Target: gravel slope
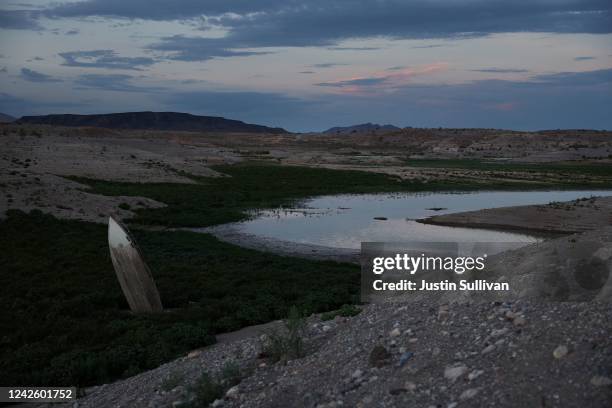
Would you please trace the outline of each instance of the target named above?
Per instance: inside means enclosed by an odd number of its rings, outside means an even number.
[[[77,402],[79,407],[183,407],[194,397],[189,388],[205,371],[214,376],[230,361],[238,364],[244,377],[240,383],[227,391],[212,406],[242,407],[517,407],[612,407],[612,308],[609,289],[611,281],[608,268],[608,280],[599,291],[576,291],[585,302],[536,302],[529,296],[504,302],[487,300],[482,296],[458,297],[453,304],[448,296],[423,296],[400,303],[366,305],[358,316],[323,322],[317,315],[308,319],[303,336],[307,352],[304,357],[280,364],[262,358],[261,337],[257,329],[244,331],[243,335],[227,336],[217,345],[195,352],[148,372],[111,384],[87,390],[87,395]],[[510,282],[523,283],[532,269],[535,283],[539,282],[539,262],[550,268],[562,270],[565,263],[562,257],[550,258],[546,255],[551,248],[563,251],[570,246],[592,243],[587,255],[595,253],[610,266],[611,229],[607,228],[523,248],[501,255],[504,263],[510,262],[517,270],[516,275],[507,277]],[[557,279],[568,279],[575,274],[563,269]],[[169,379],[179,377],[178,381],[168,388]],[[545,255],[538,261],[538,252]]]

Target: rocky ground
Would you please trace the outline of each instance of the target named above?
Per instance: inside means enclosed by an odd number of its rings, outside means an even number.
[[[326,321],[315,315],[307,319],[302,334],[305,356],[274,363],[263,350],[270,337],[266,332],[273,326],[278,330],[279,322],[220,337],[220,343],[188,355],[151,371],[115,383],[89,389],[76,404],[80,407],[185,407],[197,403],[198,383],[203,373],[219,378],[227,364],[238,364],[241,378],[237,385],[225,387],[211,402],[214,407],[481,407],[609,407],[612,401],[612,281],[609,277],[612,263],[612,227],[566,236],[491,257],[494,279],[505,273],[504,280],[530,290],[519,290],[512,300],[491,300],[488,295],[457,296],[445,294],[404,298],[399,302],[364,305],[356,317],[339,317]],[[584,281],[578,273],[592,271],[577,259],[557,255],[587,245],[588,253],[581,252],[585,260],[601,260],[606,275],[594,288],[593,281]],[[550,292],[550,287],[567,287],[571,292]],[[550,281],[549,271],[555,271],[554,282]],[[495,266],[506,265],[504,270],[498,271]]]
[[[258,336],[216,345],[126,380],[88,390],[86,396],[78,401],[78,407],[182,407],[195,396],[190,389],[204,371],[216,376],[228,361],[236,362],[245,378],[213,402],[212,406],[243,407],[425,407],[488,406],[519,407],[609,407],[612,400],[612,309],[609,304],[589,303],[533,303],[517,301],[505,303],[469,303],[451,306],[425,302],[419,303],[368,306],[356,317],[323,322],[316,317],[310,318],[304,336],[308,351],[306,357],[275,364],[260,357],[262,339]],[[179,380],[169,390],[167,384],[178,376]]]

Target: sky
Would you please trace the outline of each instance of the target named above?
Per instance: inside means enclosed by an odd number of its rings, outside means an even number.
[[[612,129],[612,2],[608,0],[177,0],[88,0],[82,1],[0,0],[0,111],[14,116],[56,113],[106,113],[128,111],[176,111],[224,117],[304,132],[368,122],[417,127],[472,127],[529,130],[566,128]]]

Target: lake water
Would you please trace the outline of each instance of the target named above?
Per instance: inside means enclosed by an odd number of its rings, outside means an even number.
[[[540,241],[541,237],[519,233],[480,229],[426,225],[414,221],[434,215],[509,206],[536,204],[546,204],[553,201],[567,201],[583,197],[612,195],[612,191],[580,191],[478,192],[456,193],[451,192],[376,194],[323,196],[303,201],[296,209],[273,209],[257,212],[253,219],[238,224],[238,229],[246,233],[288,241],[333,247],[359,249],[362,241],[401,242],[411,241],[428,242],[522,242],[526,244]],[[374,218],[383,216],[387,220],[378,220]]]

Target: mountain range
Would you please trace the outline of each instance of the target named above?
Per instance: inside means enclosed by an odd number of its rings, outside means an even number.
[[[385,131],[400,130],[400,128],[389,124],[383,125],[372,123],[365,123],[356,125],[343,127],[333,127],[323,132],[327,134],[339,134],[362,133],[366,133],[380,131]]]
[[[2,113],[0,113],[0,123],[7,123],[12,122],[16,119],[15,118],[9,115]]]
[[[241,121],[212,116],[199,116],[186,113],[170,112],[133,112],[102,114],[79,115],[73,114],[56,114],[37,116],[24,116],[14,122],[20,124],[39,124],[74,127],[99,127],[113,129],[131,129],[171,131],[222,132],[267,133],[281,134],[288,132],[284,129],[246,123]]]

